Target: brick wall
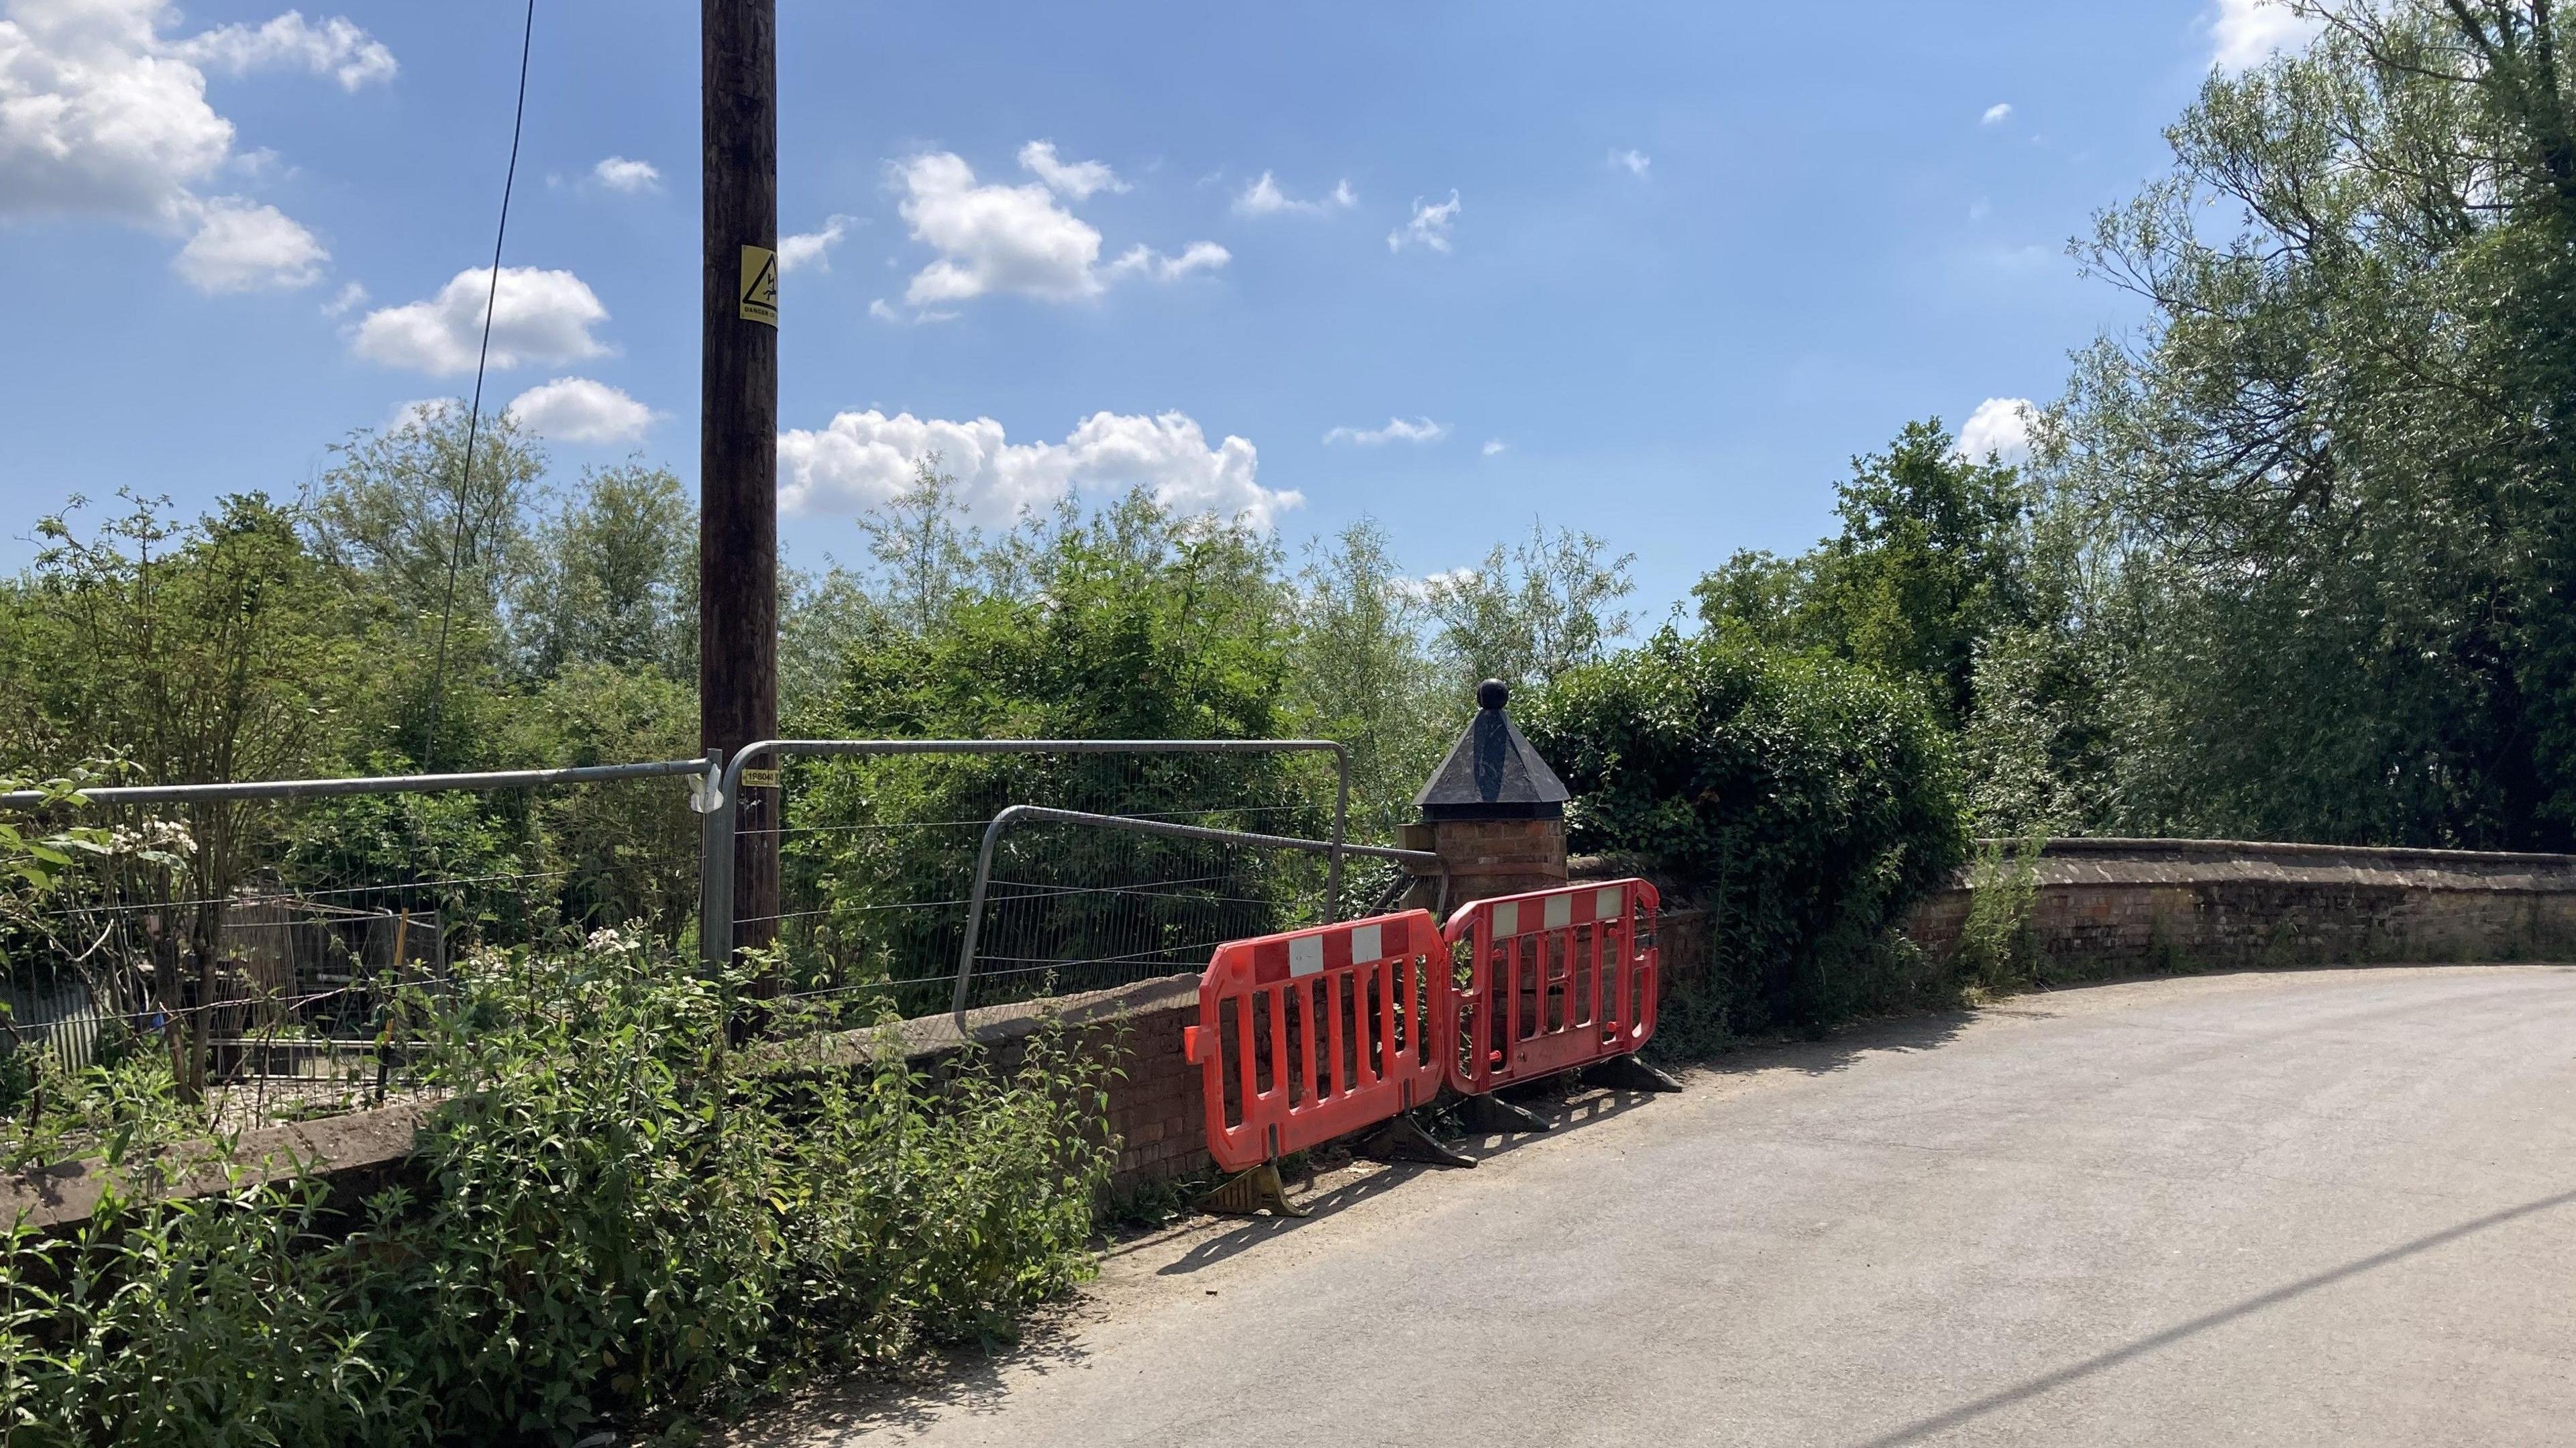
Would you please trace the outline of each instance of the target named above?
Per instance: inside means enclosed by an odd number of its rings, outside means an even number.
[[[1121,1076],[1111,1085],[1109,1125],[1121,1144],[1111,1189],[1113,1196],[1130,1196],[1152,1185],[1188,1176],[1206,1169],[1202,1073],[1182,1057],[1181,1029],[1197,1021],[1196,976],[1186,976],[1192,999],[1184,1003],[1127,1016],[1116,1039]]]
[[[2202,969],[2346,962],[2532,959],[2576,953],[2576,856],[2203,841],[2047,840],[2037,861],[2032,920],[2041,954],[2070,978],[2181,968]],[[1976,896],[1975,871],[1963,870],[1952,886],[1919,904],[1902,927],[1911,940],[1937,955],[1955,948]]]

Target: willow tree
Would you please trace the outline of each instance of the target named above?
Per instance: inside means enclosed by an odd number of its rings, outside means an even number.
[[[2576,250],[2576,100],[2563,60],[2568,25],[2546,0],[2357,0],[2299,7],[2322,24],[2311,47],[2240,75],[2214,75],[2170,134],[2175,168],[2100,221],[2081,259],[2153,304],[2152,324],[2085,353],[2043,456],[2060,515],[2084,520],[2076,567],[2090,588],[2059,622],[2061,646],[2117,659],[2098,701],[2115,730],[2096,800],[2098,822],[2130,828],[2562,849],[2576,841]]]

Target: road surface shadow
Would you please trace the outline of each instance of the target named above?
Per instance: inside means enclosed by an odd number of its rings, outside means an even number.
[[[1974,1007],[1962,1006],[1915,1014],[1877,1018],[1840,1027],[1813,1039],[1778,1038],[1728,1041],[1704,1053],[1656,1058],[1665,1069],[1685,1075],[1734,1076],[1787,1068],[1818,1077],[1847,1070],[1864,1054],[1934,1050],[1953,1041],[1980,1017],[1999,1015],[2050,1019],[2057,1014],[2021,995],[2003,1003]]]
[[[1010,1395],[1005,1374],[1024,1373],[1039,1378],[1080,1367],[1089,1354],[1077,1341],[1084,1313],[1069,1305],[1044,1310],[1024,1323],[1019,1342],[993,1350],[962,1347],[943,1352],[895,1377],[842,1378],[763,1406],[752,1421],[730,1427],[702,1440],[711,1448],[789,1448],[793,1445],[838,1443],[859,1433],[896,1429],[923,1430],[961,1411],[978,1416],[1002,1412]]]
[[[1862,1055],[1874,1052],[1934,1050],[1951,1041],[1982,1014],[1998,1011],[2044,1017],[2055,1013],[2026,1006],[1961,1008],[1933,1013],[1879,1019],[1844,1028],[1823,1039],[1733,1046],[1701,1060],[1674,1063],[1686,1074],[1725,1077],[1786,1068],[1817,1076],[1846,1070]],[[1458,1134],[1452,1121],[1440,1133],[1444,1144],[1481,1163],[1651,1104],[1660,1094],[1594,1087],[1569,1074],[1496,1094],[1549,1122],[1549,1131]],[[1300,1201],[1310,1211],[1306,1217],[1255,1217],[1235,1229],[1205,1240],[1156,1272],[1163,1276],[1187,1275],[1390,1192],[1435,1167],[1398,1162]]]
[[[1389,1165],[1298,1202],[1309,1210],[1305,1217],[1258,1217],[1246,1219],[1242,1226],[1194,1245],[1180,1258],[1156,1270],[1159,1276],[1188,1275],[1386,1194],[1427,1172],[1456,1169],[1405,1162]],[[1481,1163],[1631,1111],[1657,1099],[1654,1093],[1592,1089],[1569,1095],[1541,1086],[1536,1094],[1511,1093],[1515,1102],[1550,1124],[1546,1132],[1470,1133],[1462,1137],[1443,1135],[1443,1144]]]
[[[1962,1426],[1989,1414],[2119,1366],[2173,1344],[2311,1293],[2490,1229],[2576,1201],[2575,1189],[2494,1212],[2308,1277],[1912,1423],[1863,1443],[1859,1448],[1893,1448]]]

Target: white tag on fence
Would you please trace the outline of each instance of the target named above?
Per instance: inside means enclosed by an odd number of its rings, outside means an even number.
[[[1294,979],[1320,973],[1324,966],[1323,937],[1319,935],[1291,937],[1288,943],[1289,975]]]
[[[1376,923],[1354,927],[1350,934],[1352,960],[1354,964],[1373,962],[1382,958],[1382,927]]]
[[[1519,902],[1506,902],[1492,906],[1490,914],[1492,935],[1497,938],[1512,936],[1519,934]]]
[[[1596,895],[1596,917],[1602,921],[1615,921],[1620,917],[1623,891],[1616,886],[1599,890]]]
[[[1560,893],[1548,896],[1543,903],[1543,928],[1548,929],[1562,928],[1570,925],[1572,899],[1570,895]]]

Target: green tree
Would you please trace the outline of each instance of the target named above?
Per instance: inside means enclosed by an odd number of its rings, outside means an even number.
[[[790,733],[827,733],[837,726],[829,716],[830,701],[846,659],[869,635],[880,609],[862,577],[829,559],[823,568],[812,572],[782,566],[780,584],[779,691],[781,718]]]
[[[175,784],[286,777],[317,772],[337,755],[345,705],[356,688],[368,621],[334,571],[307,549],[291,512],[251,493],[232,497],[191,525],[171,522],[159,501],[128,498],[131,510],[84,535],[67,514],[39,521],[40,553],[18,593],[12,652],[0,664],[7,686],[37,701],[55,736],[90,754],[122,758],[141,783]],[[213,999],[226,904],[277,830],[275,807],[247,801],[199,801],[181,808],[194,849],[181,891],[172,857],[127,884],[137,899],[197,901],[183,913],[199,999]],[[163,940],[153,986],[168,1009],[182,1005],[180,939],[174,931]],[[189,1064],[189,1085],[203,1087],[203,1050]]]
[[[560,917],[584,932],[603,926],[639,923],[666,941],[677,941],[696,909],[700,819],[681,805],[681,780],[539,793],[528,801],[546,868],[563,872],[554,892]],[[526,767],[563,767],[689,757],[699,751],[696,691],[661,668],[594,661],[573,664],[538,687],[514,714],[511,737],[518,763]]]
[[[1206,518],[1172,515],[1140,494],[1052,531],[1034,565],[1037,591],[1028,598],[955,589],[937,626],[920,631],[899,607],[884,610],[884,625],[848,658],[838,704],[843,727],[893,736],[1260,737],[1272,728],[1283,677],[1290,621],[1273,543],[1259,533]]]
[[[1448,667],[1452,695],[1465,698],[1480,680],[1497,677],[1518,688],[1542,686],[1567,671],[1605,658],[1612,644],[1630,630],[1632,615],[1616,605],[1634,592],[1632,553],[1609,558],[1605,539],[1565,528],[1552,533],[1534,522],[1530,539],[1510,547],[1498,543],[1480,565],[1433,576],[1427,583],[1427,606],[1437,625],[1433,643],[1436,656]]]
[[[462,404],[440,402],[425,405],[400,424],[371,433],[355,433],[332,450],[338,460],[317,479],[299,514],[316,555],[355,574],[407,619],[435,618],[446,604],[450,569],[455,568],[455,612],[460,619],[480,620],[496,643],[509,606],[534,582],[538,561],[530,511],[544,499],[546,458],[507,415],[482,418],[475,429],[472,476],[463,477],[468,419]]]
[[[518,608],[526,668],[543,678],[584,662],[653,672],[678,681],[695,678],[696,542],[695,513],[678,479],[667,470],[630,463],[586,472],[562,512],[536,529],[528,595]]]
[[[2016,467],[1964,457],[1937,418],[1907,424],[1885,452],[1854,459],[1852,477],[1837,488],[1841,531],[1799,560],[1741,551],[1695,587],[1703,622],[1780,647],[1820,648],[1923,690],[1947,723],[1960,726],[1974,712],[1976,659],[1981,641],[2000,628],[2029,621],[2027,492]]]
[[[1810,600],[1818,554],[1813,552],[1793,559],[1783,558],[1767,550],[1736,550],[1721,567],[1702,576],[1692,588],[1702,622],[1712,630],[1736,633],[1774,647],[1793,649],[1811,646],[1806,610]]]
[[[337,460],[310,488],[298,514],[313,553],[344,571],[353,588],[383,603],[386,625],[371,639],[370,672],[377,686],[367,697],[362,753],[390,752],[418,766],[451,770],[488,761],[506,714],[503,693],[519,622],[513,605],[530,597],[543,573],[533,511],[545,497],[545,458],[508,417],[484,418],[475,429],[472,477],[464,477],[467,410],[456,403],[436,403],[384,431],[355,434],[334,449]]]
[[[1081,520],[1057,519],[1035,538],[1027,557],[1034,590],[1022,597],[989,588],[955,596],[929,632],[908,628],[895,607],[872,612],[827,707],[833,732],[862,738],[1273,738],[1285,733],[1294,612],[1268,536],[1209,518],[1173,516],[1139,493]],[[1328,822],[1311,801],[1329,798],[1329,775],[1291,780],[1295,764],[1270,756],[903,758],[814,767],[792,789],[785,867],[789,898],[829,900],[834,908],[799,960],[827,964],[837,980],[916,977],[944,970],[956,947],[947,916],[911,906],[962,897],[981,823],[1010,803],[1040,803],[1105,812],[1173,816],[1229,827],[1308,834]],[[1203,941],[1211,909],[1280,898],[1279,874],[1303,864],[1240,850],[1213,867],[1203,846],[1117,840],[1119,879],[1182,881],[1156,893],[1095,897],[1099,919],[1056,918],[1069,940],[1118,931],[1134,955]],[[1039,835],[1022,834],[1017,847],[1040,851]],[[1006,858],[1002,878],[1029,880]]]
[[[2151,302],[2158,320],[2134,339],[2107,339],[2080,359],[2048,464],[2053,504],[2083,521],[2087,584],[2060,636],[2115,667],[2103,697],[2118,741],[2101,813],[2125,828],[2361,841],[2560,848],[2576,841],[2576,516],[2569,440],[2576,437],[2576,165],[2563,19],[2548,4],[2493,0],[2306,6],[2325,26],[2313,47],[2240,76],[2214,76],[2170,135],[2174,171],[2102,219],[2080,253],[2090,268]]]
[[[988,546],[969,520],[956,478],[942,470],[939,455],[933,454],[918,462],[912,482],[878,507],[860,516],[860,526],[869,537],[869,550],[878,567],[879,602],[894,625],[924,636],[945,624],[953,610],[976,593],[979,560]]]
[[[1289,657],[1287,703],[1306,722],[1302,728],[1344,744],[1351,754],[1354,826],[1381,831],[1412,817],[1410,802],[1446,748],[1445,728],[1464,716],[1461,699],[1443,700],[1445,673],[1434,666],[1423,639],[1428,615],[1419,588],[1401,574],[1382,525],[1365,517],[1347,526],[1328,547],[1312,545],[1295,592],[1296,631]]]

